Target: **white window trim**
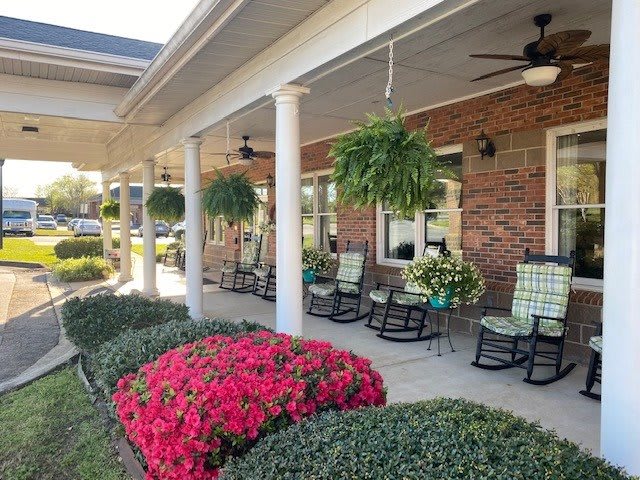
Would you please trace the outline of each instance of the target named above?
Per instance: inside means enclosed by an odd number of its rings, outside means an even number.
[[[221,246],[225,246],[226,244],[225,232],[226,226],[224,223],[224,220],[222,216],[218,216],[221,220],[221,239],[217,240],[213,240],[215,230],[214,219],[207,215],[208,224],[210,229],[210,233],[206,242],[211,245]]]
[[[556,159],[557,137],[562,136],[598,130],[607,129],[607,117],[601,119],[576,123],[548,129],[546,133],[546,179],[545,238],[545,250],[548,255],[558,255],[559,219],[558,211],[564,207],[555,205],[556,193]],[[578,289],[602,292],[603,286],[603,280],[580,277],[573,277],[572,286]],[[601,203],[596,205],[585,205],[585,207],[603,208]]]
[[[312,213],[303,213],[301,217],[311,217],[313,220],[313,238],[314,248],[319,248],[320,228],[320,217],[325,216],[336,215],[337,220],[337,211],[334,213],[319,213],[319,183],[318,179],[322,176],[328,176],[333,174],[334,170],[333,168],[309,172],[307,172],[301,175],[301,180],[312,178],[313,180],[313,200]],[[337,257],[337,253],[333,253],[332,256]]]
[[[383,266],[398,267],[402,268],[411,262],[411,260],[406,260],[385,258],[384,231],[384,216],[381,203],[376,206],[376,264]],[[414,243],[416,251],[416,255],[421,255],[425,245],[424,236],[424,214],[438,212],[463,212],[461,207],[456,209],[428,209],[420,212],[416,212],[414,219],[415,223],[415,232]],[[435,149],[438,156],[463,152],[463,144],[456,144],[454,145],[449,145]]]

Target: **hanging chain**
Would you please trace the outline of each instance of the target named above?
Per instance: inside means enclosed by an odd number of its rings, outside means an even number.
[[[226,160],[228,164],[230,163],[229,159],[230,155],[230,124],[228,119],[226,122]]]
[[[393,41],[393,37],[391,35],[389,43],[389,61],[388,82],[385,91],[385,96],[387,100],[387,105],[390,109],[393,105],[393,103],[391,99],[391,95],[394,91],[393,84],[393,49],[394,45]]]

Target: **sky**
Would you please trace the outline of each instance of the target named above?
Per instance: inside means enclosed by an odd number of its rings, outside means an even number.
[[[73,28],[161,43],[165,44],[196,4],[198,0],[111,0],[107,1],[67,0],[0,0],[0,15],[53,24]],[[75,171],[70,163],[52,162],[19,161],[7,159],[3,172],[4,184],[18,190],[21,196],[33,196],[38,185],[47,183],[61,176]],[[99,184],[101,175],[97,173],[86,173]]]

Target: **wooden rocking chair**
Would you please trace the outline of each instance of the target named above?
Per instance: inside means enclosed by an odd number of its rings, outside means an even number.
[[[592,390],[596,382],[601,384],[602,352],[602,325],[600,322],[597,329],[596,335],[591,337],[589,341],[589,346],[592,348],[586,383],[586,389],[579,392],[581,394],[587,397],[597,400],[601,400],[601,394],[593,393]]]
[[[571,363],[562,369],[563,350],[567,329],[567,316],[575,256],[573,251],[569,257],[563,256],[531,255],[528,247],[525,252],[524,262],[516,265],[517,280],[511,309],[507,309],[489,306],[484,308],[477,341],[476,358],[472,365],[483,369],[496,370],[516,367],[526,369],[525,382],[537,385],[545,385],[556,381],[566,376],[577,364]],[[538,380],[532,378],[534,366],[548,366],[556,368],[554,375]],[[508,312],[509,316],[487,316],[489,310]],[[499,363],[491,364],[480,363],[483,357]],[[526,344],[526,350],[519,347],[520,343]],[[495,354],[506,354],[502,358]],[[489,335],[494,338],[485,338]]]
[[[262,235],[257,235],[252,237],[251,241],[245,241],[243,245],[243,251],[241,261],[223,260],[221,283],[219,288],[230,290],[241,293],[248,293],[253,291],[254,287],[255,273],[255,269],[259,267],[261,249]]]

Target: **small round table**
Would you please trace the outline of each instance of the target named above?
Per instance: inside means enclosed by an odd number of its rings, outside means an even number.
[[[428,316],[431,329],[429,344],[427,350],[431,350],[431,345],[434,335],[437,339],[437,349],[438,351],[437,356],[441,356],[440,339],[442,336],[446,336],[449,342],[451,352],[455,352],[454,348],[451,341],[450,332],[450,320],[455,307],[449,307],[437,308],[430,305],[427,308],[427,316]],[[441,322],[441,315],[446,323],[446,334],[442,333],[440,328]],[[436,329],[434,332],[434,319],[436,325]],[[434,315],[435,319],[431,316]]]

